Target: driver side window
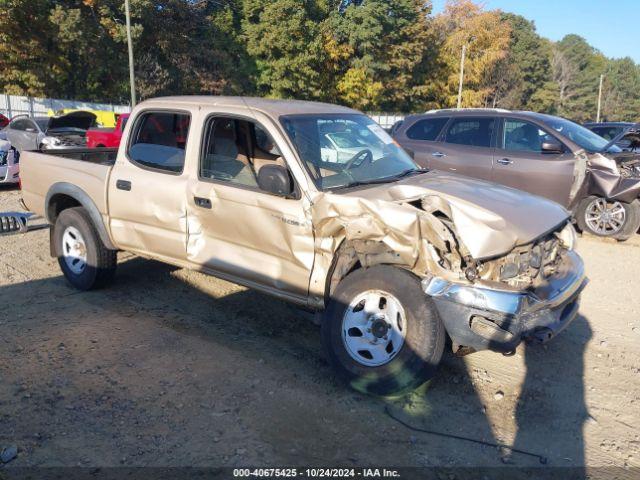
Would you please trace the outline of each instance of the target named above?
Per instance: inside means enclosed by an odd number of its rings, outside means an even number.
[[[549,140],[553,140],[552,136],[534,124],[524,121],[512,119],[507,119],[504,121],[503,136],[503,140],[502,145],[505,150],[529,152],[538,153],[542,153],[542,143]]]
[[[255,189],[259,189],[258,182],[258,175],[262,167],[271,164],[286,166],[279,149],[270,134],[261,126],[253,122],[234,118],[213,116],[207,121],[204,136],[203,150],[201,155],[199,173],[200,178],[225,182]]]

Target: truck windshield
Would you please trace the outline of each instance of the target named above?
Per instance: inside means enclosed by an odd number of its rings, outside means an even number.
[[[611,153],[618,153],[621,151],[619,147],[612,145],[607,148],[610,142],[588,129],[571,121],[562,118],[551,116],[545,116],[544,120],[546,124],[562,135],[566,137],[582,148],[589,152],[604,152],[606,150]]]
[[[367,116],[360,114],[307,114],[283,116],[281,121],[300,157],[311,174],[318,188],[325,190],[344,188],[366,184],[392,182],[404,176],[422,171],[405,151],[376,123]]]

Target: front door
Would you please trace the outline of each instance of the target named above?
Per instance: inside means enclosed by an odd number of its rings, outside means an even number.
[[[574,179],[575,158],[572,152],[566,147],[564,153],[543,153],[541,144],[547,139],[559,140],[539,126],[524,120],[505,118],[502,125],[493,171],[493,178],[495,182],[545,197],[555,201],[566,207],[569,203],[569,197]]]
[[[110,176],[108,192],[110,212],[110,228],[115,243],[120,248],[152,256],[168,262],[184,263],[186,258],[186,214],[187,173],[184,168],[186,155],[197,155],[197,145],[187,139],[191,120],[189,113],[180,111],[147,111],[138,115],[130,133],[130,141],[124,153],[120,153]]]
[[[36,124],[28,118],[19,118],[13,121],[12,121],[7,131],[7,138],[11,143],[13,147],[20,151],[35,150],[39,147],[38,142],[38,132]]]
[[[197,175],[190,180],[188,188],[187,211],[189,220],[187,253],[188,259],[196,268],[201,267],[248,286],[263,288],[275,294],[283,291],[305,303],[314,259],[314,245],[312,225],[307,213],[307,199],[299,192],[289,199],[260,190],[257,180],[261,169],[270,163],[288,167],[279,148],[273,140],[277,136],[255,120],[239,116],[211,113],[205,120]]]

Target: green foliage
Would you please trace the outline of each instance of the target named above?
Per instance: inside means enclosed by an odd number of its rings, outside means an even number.
[[[324,62],[324,53],[320,31],[318,6],[312,0],[245,0],[243,9],[242,36],[246,44],[247,51],[256,62],[256,74],[255,81],[259,93],[273,97],[315,99],[321,98],[323,93],[320,69]]]
[[[600,74],[604,74],[601,118],[609,120],[640,120],[640,67],[630,59],[608,59],[577,35],[569,35],[555,43],[539,36],[532,22],[518,15],[485,9],[473,0],[450,0],[441,14],[432,16],[430,0],[368,0],[353,2],[339,12],[339,0],[131,0],[137,94],[142,98],[171,94],[239,94],[329,101],[367,110],[410,111],[456,106],[461,49],[467,45],[462,106],[493,106],[556,113],[582,122],[595,118]],[[125,102],[129,99],[128,64],[123,0],[0,0],[0,92],[91,100]]]
[[[504,12],[501,16],[501,21],[510,24],[510,37],[507,55],[496,64],[491,76],[494,89],[491,101],[492,105],[505,108],[531,108],[535,105],[539,108],[545,104],[545,110],[554,102],[544,101],[544,96],[548,99],[551,92],[550,87],[547,82],[551,77],[551,45],[537,34],[534,23],[521,16]]]

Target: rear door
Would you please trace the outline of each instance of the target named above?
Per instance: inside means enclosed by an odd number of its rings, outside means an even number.
[[[425,168],[432,168],[433,153],[438,151],[439,144],[438,139],[442,130],[449,120],[449,117],[421,117],[417,118],[410,118],[404,121],[404,123],[397,127],[393,136],[400,144],[404,148],[411,154],[416,162],[421,166]]]
[[[118,247],[159,258],[166,261],[181,263],[186,260],[187,218],[186,197],[188,175],[184,167],[186,157],[193,148],[193,155],[197,155],[197,143],[188,139],[192,117],[188,111],[176,110],[145,110],[137,115],[129,135],[129,141],[125,149],[121,149],[109,180],[108,195],[111,233]]]
[[[493,159],[495,151],[494,145],[497,121],[493,116],[461,116],[452,118],[443,135],[443,141],[438,143],[436,151],[431,153],[431,168],[455,173],[486,180],[491,180]]]
[[[559,139],[545,129],[538,125],[524,120],[511,118],[503,118],[501,122],[497,149],[493,172],[493,180],[498,183],[539,195],[555,201],[564,206],[568,206],[570,193],[574,178],[575,159],[573,153],[564,145],[564,153],[544,153],[541,148],[544,141],[548,139],[552,139],[561,143]]]

